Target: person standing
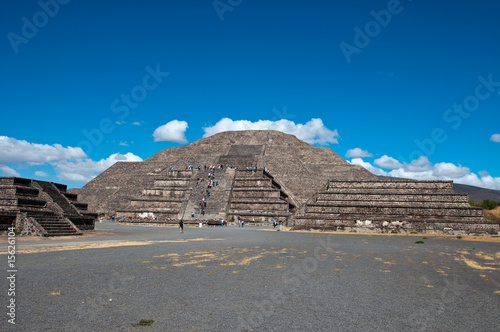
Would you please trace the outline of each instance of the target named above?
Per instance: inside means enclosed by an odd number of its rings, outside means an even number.
[[[180,229],[180,233],[183,233],[183,224],[184,226],[183,220],[180,220],[179,225]]]

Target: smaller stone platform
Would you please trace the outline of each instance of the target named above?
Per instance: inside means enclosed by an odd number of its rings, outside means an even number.
[[[317,193],[313,198],[308,201],[294,217],[294,229],[323,229],[368,232],[417,233],[474,234],[486,234],[495,235],[500,232],[500,223],[485,221],[483,209],[470,206],[468,202],[468,195],[454,192],[452,181],[427,181],[406,180],[402,181],[329,181],[325,189]]]
[[[55,236],[72,235],[82,235],[81,230],[93,230],[97,215],[89,212],[87,204],[78,202],[76,194],[68,193],[66,185],[55,183],[15,177],[0,177],[0,230],[6,230],[10,227],[15,227],[23,235]]]

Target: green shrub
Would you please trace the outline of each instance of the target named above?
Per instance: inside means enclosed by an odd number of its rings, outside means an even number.
[[[485,200],[484,200],[480,203],[478,203],[473,200],[469,200],[469,204],[472,206],[477,207],[481,207],[487,210],[491,210],[497,208],[495,207],[500,206],[500,201],[497,202],[492,200],[487,199]]]

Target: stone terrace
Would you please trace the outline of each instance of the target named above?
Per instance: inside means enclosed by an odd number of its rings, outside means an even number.
[[[451,181],[420,181],[409,180],[396,182],[388,181],[329,181],[327,188],[317,193],[294,218],[295,224],[295,229],[309,228],[318,229],[338,229],[352,231],[446,233],[468,234],[481,233],[496,234],[499,230],[500,223],[488,222],[484,219],[484,211],[480,208],[471,207],[468,203],[468,195],[455,193]]]

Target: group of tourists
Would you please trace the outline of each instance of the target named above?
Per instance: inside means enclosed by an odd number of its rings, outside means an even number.
[[[222,164],[218,165],[206,165],[202,166],[198,165],[197,166],[189,165],[186,166],[186,170],[208,170],[213,170],[218,169],[223,170],[224,166],[225,165]],[[173,170],[173,168],[170,169]]]
[[[222,176],[219,176],[219,179],[216,179],[215,172],[217,170],[223,170],[225,166],[221,165],[204,165],[203,168],[200,165],[195,167],[200,170],[203,169],[204,171],[208,170],[209,171],[206,178],[207,182],[206,186],[205,193],[199,205],[200,207],[200,214],[205,217],[205,210],[207,206],[207,201],[210,196],[210,190],[214,187],[218,186],[219,182],[222,178]],[[205,176],[197,178],[196,187],[197,187],[203,182],[205,182]],[[194,212],[191,213],[192,217],[194,218]]]

